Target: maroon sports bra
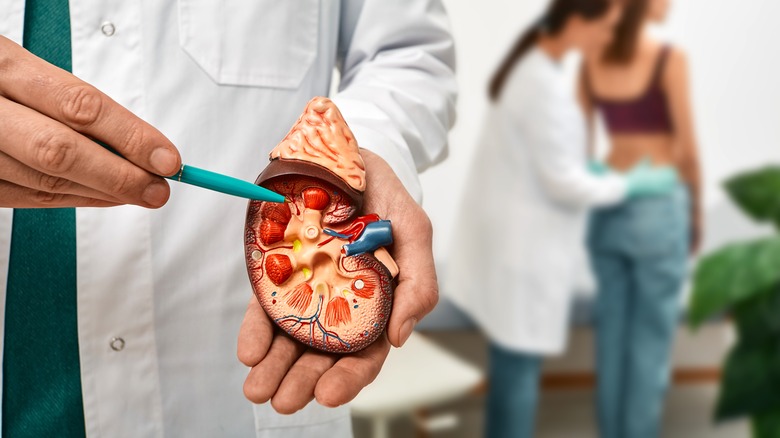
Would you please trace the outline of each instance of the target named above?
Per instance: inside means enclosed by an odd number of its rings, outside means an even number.
[[[590,83],[586,67],[585,72],[585,87],[595,107],[599,109],[603,115],[609,132],[613,134],[634,134],[667,133],[674,132],[668,106],[666,94],[661,86],[662,75],[670,50],[669,45],[664,45],[661,50],[648,87],[639,97],[630,99],[607,99],[596,96]]]

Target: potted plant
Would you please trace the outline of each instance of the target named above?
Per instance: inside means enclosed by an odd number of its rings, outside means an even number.
[[[753,438],[780,438],[780,233],[761,239],[730,244],[702,258],[695,272],[693,294],[689,316],[692,326],[697,327],[710,317],[720,314],[728,314],[734,322],[739,339],[727,356],[723,369],[715,416],[718,421],[744,416],[750,416]],[[774,224],[776,230],[780,232],[780,167],[772,166],[738,175],[726,181],[725,187],[732,200],[750,217],[761,222]]]

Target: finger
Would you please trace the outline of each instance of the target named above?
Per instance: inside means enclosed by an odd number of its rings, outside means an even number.
[[[305,347],[287,336],[283,335],[276,335],[273,339],[271,346],[264,358],[255,366],[251,370],[244,384],[244,393],[247,399],[255,403],[264,403],[271,399],[291,366],[303,353]]]
[[[292,414],[303,408],[314,399],[314,391],[318,381],[335,363],[337,358],[333,355],[326,354],[309,349],[292,366],[272,398],[271,403],[274,409],[281,414]]]
[[[239,333],[237,351],[238,359],[246,366],[252,367],[258,364],[265,356],[272,342],[274,334],[274,329],[273,325],[261,307],[256,298],[253,295],[250,299]]]
[[[72,207],[108,207],[120,205],[119,203],[73,195],[52,193],[36,190],[21,186],[5,181],[0,181],[0,207],[7,208],[49,208]]]
[[[371,211],[386,214],[385,218],[392,220],[393,226],[394,242],[391,253],[399,268],[398,285],[395,290],[393,308],[387,328],[388,337],[393,346],[399,347],[407,340],[418,321],[433,309],[438,301],[438,288],[432,250],[432,226],[430,220],[422,209],[407,192],[392,170],[383,159],[367,150],[361,150],[367,169],[367,185],[365,195],[366,202],[365,207]]]
[[[398,282],[394,292],[393,307],[387,327],[388,337],[393,346],[399,347],[403,345],[411,334],[417,323],[434,308],[438,301],[439,292],[432,250],[432,226],[427,216],[421,209],[410,218],[403,220],[400,226],[395,227],[395,242],[393,246],[393,255],[399,267]]]
[[[0,41],[0,63],[3,67],[3,73],[0,77],[0,94],[56,120],[79,132],[108,144],[124,157],[151,173],[169,176],[175,174],[181,166],[181,160],[178,152],[171,142],[160,132],[95,88],[63,70],[56,67],[33,55],[6,39]]]
[[[87,198],[99,199],[119,204],[119,200],[104,193],[81,185],[67,179],[46,174],[38,171],[27,166],[7,155],[0,152],[0,169],[2,169],[1,179],[13,183],[20,186],[50,193],[72,194]]]
[[[170,193],[168,186],[164,179],[153,175],[110,152],[93,141],[59,123],[15,102],[0,98],[0,130],[3,134],[0,138],[0,149],[13,158],[45,174],[61,177],[102,192],[123,202],[154,208],[162,206],[167,200]]]
[[[360,391],[374,380],[380,371],[390,349],[390,344],[384,334],[378,340],[359,352],[341,357],[319,380],[315,388],[315,399],[322,405],[328,407],[335,407],[340,406],[354,399]]]

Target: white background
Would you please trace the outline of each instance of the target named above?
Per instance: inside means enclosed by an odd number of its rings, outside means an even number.
[[[668,22],[656,32],[686,50],[690,60],[695,115],[705,178],[706,231],[705,250],[718,246],[726,241],[751,236],[764,231],[742,218],[730,205],[720,188],[722,179],[741,170],[780,161],[780,27],[776,24],[780,13],[780,2],[772,0],[673,0]],[[443,0],[450,16],[457,47],[460,92],[457,123],[450,135],[450,156],[446,161],[421,175],[425,196],[424,205],[436,227],[435,252],[440,266],[446,266],[446,252],[458,249],[451,244],[453,219],[459,205],[464,175],[471,160],[476,159],[479,147],[478,136],[486,102],[486,87],[491,74],[521,30],[540,15],[547,2],[543,0]]]

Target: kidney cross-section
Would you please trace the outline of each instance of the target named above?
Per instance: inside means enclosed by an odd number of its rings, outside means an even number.
[[[385,328],[392,306],[393,278],[397,273],[397,267],[383,246],[393,242],[389,224],[375,215],[357,216],[361,207],[350,194],[324,180],[304,175],[281,175],[264,181],[262,185],[286,197],[288,201],[284,204],[256,201],[251,201],[248,208],[245,232],[245,249],[248,270],[254,293],[265,311],[279,328],[306,345],[328,352],[345,353],[359,351],[377,339]]]

